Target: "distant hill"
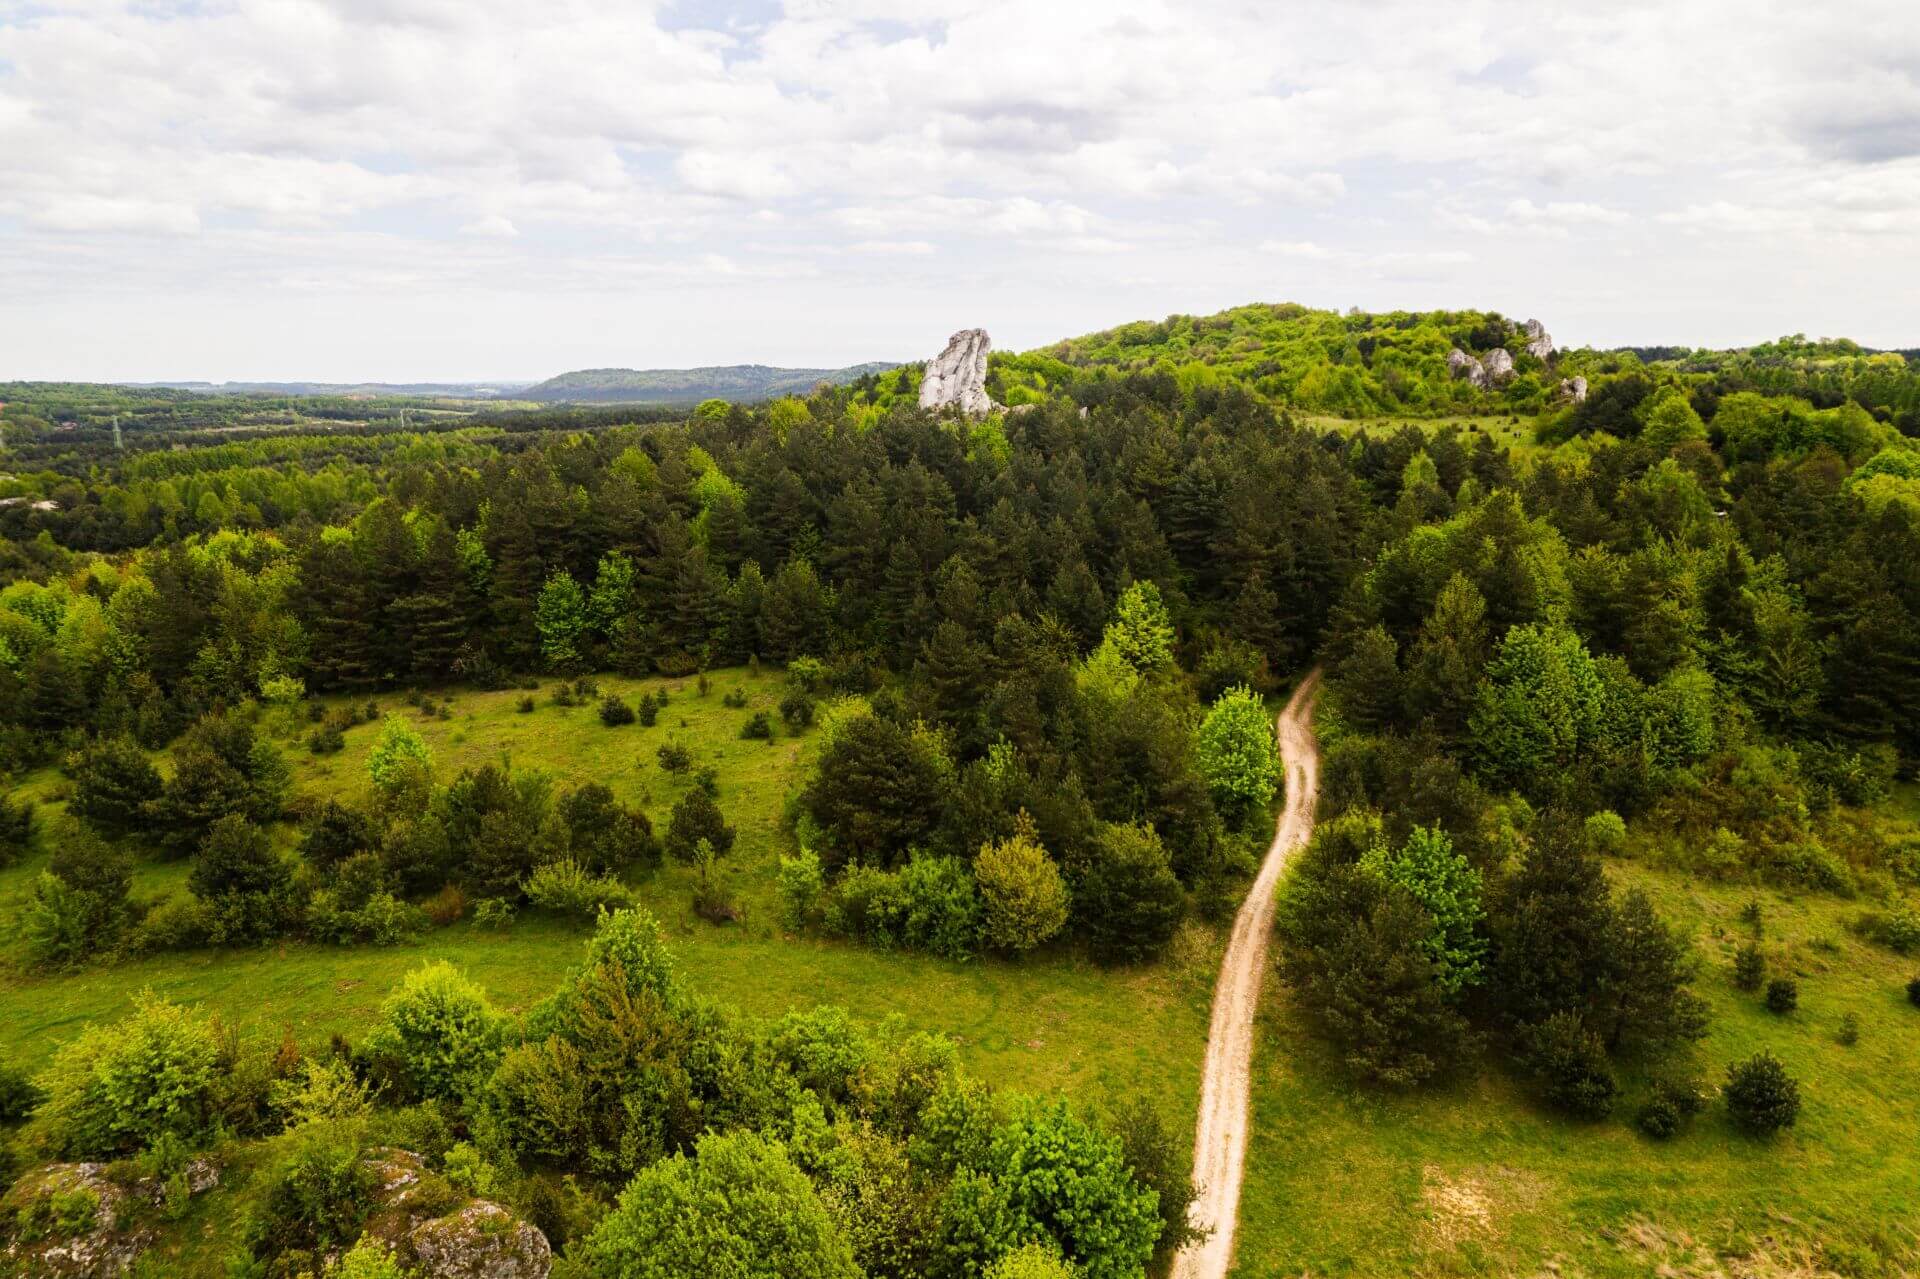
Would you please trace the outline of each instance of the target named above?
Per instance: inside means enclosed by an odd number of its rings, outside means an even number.
[[[391,396],[418,396],[469,399],[512,398],[529,383],[509,381],[445,383],[437,382],[405,383],[249,382],[165,381],[122,384],[134,388],[181,390],[203,394],[322,396],[337,395],[364,397]]]
[[[752,365],[714,366],[686,369],[593,369],[565,373],[518,392],[518,398],[548,402],[693,403],[710,398],[749,402],[808,392],[818,383],[844,384],[898,367],[895,362],[870,362],[838,369],[807,369]]]

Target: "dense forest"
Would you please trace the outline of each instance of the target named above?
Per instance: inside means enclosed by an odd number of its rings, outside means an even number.
[[[1275,953],[1291,999],[1361,1089],[1416,1090],[1495,1071],[1569,1119],[1603,1121],[1631,1094],[1639,1130],[1672,1139],[1719,1094],[1734,1125],[1760,1137],[1794,1125],[1805,1086],[1770,1056],[1703,1064],[1708,1015],[1690,942],[1645,894],[1610,882],[1608,858],[1851,901],[1859,934],[1902,955],[1920,950],[1920,833],[1885,804],[1920,763],[1920,379],[1899,355],[1795,338],[1743,351],[1528,351],[1529,331],[1489,312],[1353,315],[1264,306],[1120,328],[993,361],[989,389],[1013,410],[970,423],[917,410],[912,368],[759,405],[521,411],[296,400],[277,405],[99,388],[8,387],[0,550],[0,766],[14,779],[57,773],[61,812],[5,802],[0,857],[45,860],[20,923],[40,972],[178,950],[415,938],[460,916],[555,908],[598,921],[584,961],[549,998],[515,1017],[444,965],[411,973],[359,1042],[227,1044],[195,1013],[158,1000],[67,1045],[43,1075],[0,1075],[11,1172],[51,1159],[130,1159],[169,1187],[215,1141],[267,1142],[232,1274],[391,1274],[371,1148],[419,1151],[438,1217],[487,1198],[538,1225],[577,1276],[674,1274],[1124,1276],[1163,1262],[1186,1237],[1185,1135],[1150,1108],[1089,1109],[999,1094],[968,1078],[940,1037],[867,1031],[832,1008],[757,1024],[697,998],[624,886],[667,861],[699,869],[704,918],[737,913],[705,869],[729,857],[740,799],[680,759],[692,783],[662,828],[600,787],[493,762],[445,774],[404,716],[383,719],[364,799],[296,795],[285,752],[334,752],[373,698],[404,690],[430,716],[437,697],[558,679],[612,730],[664,708],[600,691],[595,676],[708,678],[726,667],[783,670],[779,715],[749,718],[743,736],[809,735],[813,761],[781,814],[783,924],[796,935],[958,959],[1063,950],[1111,967],[1154,963],[1184,924],[1230,916],[1268,839],[1280,775],[1267,699],[1322,665],[1320,830],[1283,887]],[[1742,950],[1742,985],[1789,1010],[1795,983],[1769,970],[1757,934]],[[1513,376],[1484,388],[1448,368],[1450,351],[1510,353]],[[136,896],[134,865],[184,864],[184,894]],[[685,1204],[743,1204],[695,1240]],[[1524,446],[1495,443],[1493,418],[1527,420]]]

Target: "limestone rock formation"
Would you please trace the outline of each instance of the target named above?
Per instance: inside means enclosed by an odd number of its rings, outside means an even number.
[[[7,1242],[0,1254],[0,1272],[63,1279],[117,1279],[130,1273],[139,1257],[153,1242],[154,1232],[137,1211],[141,1201],[158,1206],[170,1192],[165,1178],[145,1177],[124,1184],[109,1177],[103,1163],[57,1163],[30,1172],[20,1178],[0,1202],[0,1234]],[[203,1156],[189,1161],[181,1171],[181,1182],[190,1196],[218,1184],[218,1167]]]
[[[548,1239],[538,1229],[490,1201],[478,1200],[448,1214],[415,1225],[409,1236],[412,1255],[421,1272],[436,1279],[546,1279],[553,1263]]]
[[[1496,347],[1485,355],[1481,361],[1486,379],[1486,385],[1497,386],[1502,385],[1514,376],[1514,359],[1506,349]]]
[[[1449,352],[1447,363],[1450,374],[1455,378],[1467,378],[1476,388],[1485,389],[1490,385],[1487,371],[1480,361],[1459,348],[1455,348]]]
[[[1551,337],[1538,319],[1529,319],[1524,324],[1523,331],[1529,340],[1525,348],[1528,353],[1544,362],[1550,359],[1556,349]]]
[[[1558,393],[1569,402],[1576,404],[1582,403],[1588,396],[1588,381],[1582,376],[1575,376],[1568,379],[1562,379],[1558,385]]]
[[[984,329],[967,329],[954,334],[941,354],[926,365],[920,389],[919,404],[921,408],[937,411],[954,405],[967,417],[985,416],[994,407],[985,389],[990,338]]]

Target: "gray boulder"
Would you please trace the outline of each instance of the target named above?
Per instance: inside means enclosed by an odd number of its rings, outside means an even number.
[[[453,1212],[421,1222],[409,1234],[410,1250],[418,1268],[432,1279],[546,1279],[552,1266],[551,1245],[540,1230],[490,1201],[476,1200]]]
[[[1449,352],[1447,360],[1450,375],[1456,379],[1464,378],[1477,388],[1484,389],[1490,385],[1487,371],[1480,361],[1459,348],[1455,348]]]
[[[1485,385],[1497,386],[1504,384],[1514,376],[1514,359],[1505,348],[1495,348],[1482,357],[1482,364],[1486,380]]]
[[[1562,379],[1558,385],[1558,394],[1571,403],[1580,404],[1588,397],[1588,381],[1582,376],[1576,376],[1568,379]]]
[[[994,407],[985,389],[990,338],[984,329],[967,329],[954,334],[941,354],[926,365],[920,389],[919,404],[921,408],[936,411],[952,406],[968,417],[985,416]]]
[[[1524,323],[1523,330],[1528,339],[1525,350],[1530,354],[1544,362],[1550,359],[1556,349],[1552,340],[1542,324],[1536,319],[1529,319]]]

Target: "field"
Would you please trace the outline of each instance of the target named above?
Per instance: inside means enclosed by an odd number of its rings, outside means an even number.
[[[1765,1147],[1734,1131],[1716,1104],[1668,1143],[1650,1140],[1631,1125],[1641,1091],[1629,1080],[1612,1120],[1585,1127],[1545,1113],[1496,1070],[1457,1086],[1405,1097],[1358,1089],[1306,1032],[1278,985],[1269,985],[1255,1065],[1255,1110],[1237,1275],[1387,1276],[1398,1275],[1732,1276],[1907,1273],[1882,1267],[1884,1256],[1912,1257],[1920,1166],[1920,1012],[1906,1005],[1904,987],[1917,965],[1860,941],[1845,930],[1858,907],[1829,899],[1704,884],[1626,864],[1613,865],[1615,881],[1645,887],[1668,919],[1692,928],[1702,969],[1695,988],[1712,1002],[1714,1022],[1696,1057],[1708,1083],[1724,1081],[1726,1064],[1771,1049],[1802,1084],[1800,1123]],[[1734,945],[1751,935],[1738,912],[1758,898],[1771,971],[1800,981],[1800,1009],[1780,1018],[1730,983]],[[1860,1042],[1849,1048],[1836,1041],[1840,1018],[1850,1011],[1859,1018]],[[1717,1253],[1750,1255],[1746,1267],[1715,1261]],[[1804,1240],[1824,1241],[1809,1256]]]
[[[671,736],[718,771],[720,804],[740,835],[720,873],[747,910],[743,923],[709,925],[690,911],[693,871],[671,864],[638,885],[697,990],[754,1015],[837,1002],[872,1020],[897,1015],[912,1027],[944,1031],[960,1042],[968,1067],[992,1082],[1038,1091],[1060,1089],[1091,1101],[1119,1092],[1147,1092],[1183,1123],[1195,1104],[1218,941],[1198,927],[1183,936],[1173,958],[1147,969],[1108,971],[1066,954],[958,963],[783,935],[775,918],[772,876],[778,852],[790,849],[781,814],[811,760],[812,736],[791,737],[777,721],[774,743],[741,740],[738,727],[757,710],[774,710],[780,697],[780,677],[737,670],[715,673],[705,698],[691,680],[599,679],[602,690],[634,699],[644,688],[666,689],[670,699],[656,726],[603,727],[592,705],[564,708],[551,703],[551,681],[530,714],[516,711],[522,691],[453,691],[449,719],[426,718],[390,694],[379,707],[409,716],[432,749],[440,781],[491,759],[551,772],[562,786],[596,779],[647,810],[659,831],[686,784],[660,768],[654,752]],[[468,920],[393,949],[288,944],[269,949],[164,955],[41,978],[21,971],[15,942],[0,981],[0,1048],[22,1067],[37,1068],[87,1021],[117,1017],[144,987],[276,1035],[284,1025],[309,1045],[365,1030],[387,990],[413,965],[443,957],[464,968],[505,1006],[522,1008],[546,992],[577,958],[586,930],[556,919],[524,913],[505,936],[475,929]],[[348,730],[346,750],[324,758],[308,754],[289,725],[281,744],[294,768],[296,794],[352,795],[368,785],[364,759],[380,730],[376,722]],[[44,859],[0,872],[0,914],[10,918]],[[135,882],[138,897],[182,887],[186,866],[146,863]],[[43,799],[58,793],[60,777],[49,769],[33,776],[23,791]],[[721,696],[736,687],[748,694],[745,709],[725,708]]]

